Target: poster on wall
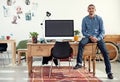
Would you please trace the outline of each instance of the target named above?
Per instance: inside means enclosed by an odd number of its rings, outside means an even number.
[[[16,11],[17,14],[22,14],[23,11],[22,10],[21,6],[17,6]]]
[[[7,0],[7,5],[10,6],[12,5],[12,0]]]
[[[25,0],[25,4],[28,5],[30,5],[30,0]]]
[[[25,13],[25,18],[27,21],[31,20],[31,13],[29,12],[27,13]]]
[[[8,10],[7,6],[6,8],[5,5],[3,5],[3,9],[4,17],[7,17],[9,15]]]
[[[12,24],[17,24],[17,16],[13,16]]]

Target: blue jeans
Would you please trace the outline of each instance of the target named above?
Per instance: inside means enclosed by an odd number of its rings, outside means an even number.
[[[111,73],[111,64],[109,58],[108,54],[109,56],[109,54],[106,48],[106,46],[104,42],[104,40],[101,40],[97,42],[97,46],[100,50],[103,55],[104,59],[105,66],[106,68],[105,69],[107,74],[110,73]],[[88,38],[82,38],[82,39],[79,43],[78,52],[77,59],[77,63],[83,64],[82,63],[82,59],[84,47],[87,43],[91,43],[91,40]]]

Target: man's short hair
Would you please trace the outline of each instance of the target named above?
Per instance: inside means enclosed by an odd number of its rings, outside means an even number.
[[[89,6],[88,4],[88,9],[90,6],[94,6],[95,8],[95,5],[94,4],[90,4]]]

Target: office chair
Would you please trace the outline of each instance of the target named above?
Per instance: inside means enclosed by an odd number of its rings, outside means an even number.
[[[7,51],[7,47],[8,47],[7,43],[0,43],[0,54],[3,58],[4,55],[6,59],[6,57],[4,53],[6,53],[8,55],[9,63],[10,61],[9,52]],[[5,68],[4,58],[3,59],[3,64]]]
[[[53,61],[54,59],[59,59],[59,62],[61,59],[68,59],[69,62],[69,67],[70,67],[71,57],[72,57],[72,48],[70,46],[69,42],[56,42],[51,53],[53,57],[52,57],[52,63],[51,63],[50,71],[49,71],[49,78],[50,78],[52,72]],[[60,63],[60,62],[59,63]]]

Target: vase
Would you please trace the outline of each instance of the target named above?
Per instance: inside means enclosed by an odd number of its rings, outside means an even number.
[[[79,39],[79,36],[75,35],[74,37],[74,41],[76,41],[76,43]]]
[[[37,43],[37,38],[36,37],[32,37],[32,43]]]

